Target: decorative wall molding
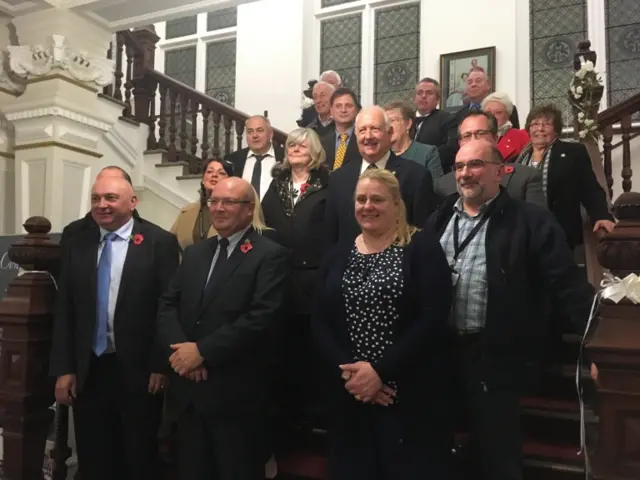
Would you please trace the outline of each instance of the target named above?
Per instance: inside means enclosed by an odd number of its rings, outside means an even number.
[[[38,77],[48,74],[56,69],[67,71],[72,77],[78,80],[103,86],[109,85],[113,80],[115,61],[93,55],[86,52],[73,50],[65,44],[65,35],[52,34],[52,45],[46,48],[40,45],[32,46],[8,46],[7,49],[10,55],[10,64],[11,70],[21,77],[28,78],[32,76]]]
[[[40,142],[28,144],[17,145],[14,147],[14,151],[20,151],[52,147],[56,147],[68,150],[77,153],[90,156],[97,158],[101,158],[104,156],[101,153],[81,148],[61,142],[55,141],[46,141],[44,142]]]
[[[98,138],[94,136],[81,135],[76,132],[67,131],[62,134],[59,137],[60,140],[64,140],[70,143],[80,146],[95,149],[97,149],[98,145]]]
[[[19,96],[26,90],[26,83],[19,83],[11,76],[11,72],[7,72],[6,66],[9,66],[9,56],[8,52],[0,51],[0,90],[15,96]]]
[[[14,122],[20,120],[28,120],[50,116],[55,116],[65,118],[106,132],[111,129],[111,125],[105,122],[83,114],[57,106],[51,106],[7,113],[6,116],[7,120]]]
[[[120,154],[120,158],[126,162],[130,167],[134,168],[141,159],[143,154],[141,150],[136,150],[135,146],[130,143],[121,132],[118,131],[118,128],[114,128],[104,135],[103,139],[107,143]]]

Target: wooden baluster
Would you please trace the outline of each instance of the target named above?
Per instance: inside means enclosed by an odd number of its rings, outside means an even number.
[[[176,125],[176,104],[178,95],[176,91],[170,90],[170,115],[169,120],[170,124],[169,131],[168,159],[171,163],[177,161],[177,151],[175,143],[176,141],[176,134],[177,130]]]
[[[203,130],[203,134],[201,146],[202,154],[202,166],[206,163],[209,157],[208,156],[209,145],[208,142],[208,130],[210,110],[209,108],[203,106],[202,113],[203,120],[202,124]]]
[[[192,171],[192,173],[201,173],[201,159],[197,157],[197,146],[198,142],[197,129],[197,119],[198,115],[199,103],[195,98],[190,99],[191,119],[191,130],[190,149],[192,164],[190,162],[190,168]]]
[[[221,158],[220,145],[220,123],[221,117],[220,113],[213,111],[213,140],[212,157],[217,158]]]
[[[68,445],[69,410],[68,405],[56,404],[55,427],[55,444],[50,454],[54,465],[52,476],[52,480],[67,480],[68,470],[66,463],[67,459],[71,456],[71,450]]]
[[[166,121],[166,114],[167,106],[166,102],[167,92],[167,87],[161,84],[159,86],[160,104],[159,123],[158,121],[159,132],[157,146],[158,150],[159,149],[167,150],[166,138],[165,140],[167,122]]]
[[[124,83],[125,92],[124,99],[125,107],[123,111],[123,116],[126,118],[132,118],[132,106],[131,99],[133,86],[132,79],[132,67],[133,59],[135,52],[133,48],[127,45],[126,48],[126,64],[125,85]]]
[[[223,156],[229,155],[231,152],[231,131],[233,120],[229,116],[225,115],[224,118],[224,152]]]
[[[103,94],[108,96],[113,97],[114,88],[113,81],[112,79],[112,83],[108,85],[103,88]],[[111,61],[113,57],[113,42],[110,42],[109,45],[106,58]]]
[[[613,130],[612,126],[606,126],[603,131],[603,165],[604,171],[609,193],[609,197],[613,200],[613,184],[614,182],[612,174],[612,146]]]
[[[632,175],[631,162],[631,150],[630,145],[631,137],[630,132],[632,119],[631,115],[627,115],[621,119],[622,135],[622,146],[623,150],[622,167],[622,182],[623,192],[630,192],[632,184],[631,179]]]
[[[187,118],[188,112],[189,100],[184,93],[180,93],[180,112],[181,116],[180,123],[180,152],[179,159],[182,161],[189,161],[187,147],[188,138],[187,125]]]
[[[124,39],[122,35],[117,35],[116,49],[115,70],[115,82],[114,93],[113,97],[117,100],[122,101],[123,98],[121,90],[122,86],[123,71],[122,70],[122,61],[123,53]]]
[[[158,86],[156,81],[150,81],[150,85],[151,99],[149,105],[150,110],[148,120],[148,127],[147,148],[149,150],[154,150],[158,148],[158,143],[155,135],[156,123],[156,91]]]
[[[243,121],[236,121],[235,123],[236,137],[236,151],[241,149],[242,147],[242,143],[243,135],[245,127],[245,122]]]

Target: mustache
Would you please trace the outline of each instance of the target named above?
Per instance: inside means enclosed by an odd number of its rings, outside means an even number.
[[[364,144],[362,145],[377,145],[379,142],[377,140],[373,139],[364,139],[362,143]]]

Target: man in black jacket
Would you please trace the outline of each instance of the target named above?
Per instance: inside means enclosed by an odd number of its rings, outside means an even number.
[[[522,448],[519,425],[519,398],[528,386],[535,383],[548,332],[549,298],[552,292],[555,304],[562,305],[577,333],[583,333],[589,314],[594,292],[585,275],[575,263],[562,231],[551,213],[536,205],[512,199],[500,184],[504,171],[502,158],[496,146],[483,140],[475,140],[461,146],[454,164],[459,195],[449,196],[426,223],[440,235],[440,241],[452,271],[452,281],[455,287],[451,319],[454,342],[454,359],[456,384],[468,418],[471,446],[479,462],[475,470],[481,472],[479,479],[522,480]]]

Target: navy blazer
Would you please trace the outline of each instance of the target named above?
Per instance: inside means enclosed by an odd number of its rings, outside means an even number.
[[[400,317],[394,326],[395,336],[393,344],[387,348],[382,359],[373,366],[384,383],[393,380],[397,383],[403,411],[410,416],[427,414],[434,401],[439,403],[446,398],[444,387],[447,380],[447,321],[452,298],[451,274],[447,261],[435,233],[431,229],[415,233],[412,240],[403,250],[403,288]],[[338,365],[354,362],[351,343],[348,333],[342,286],[342,279],[354,242],[350,241],[336,244],[326,255],[321,268],[318,285],[318,292],[311,322],[313,336],[326,366],[328,375],[326,392],[330,398],[330,405],[339,410],[354,408],[359,405],[345,389]]]

